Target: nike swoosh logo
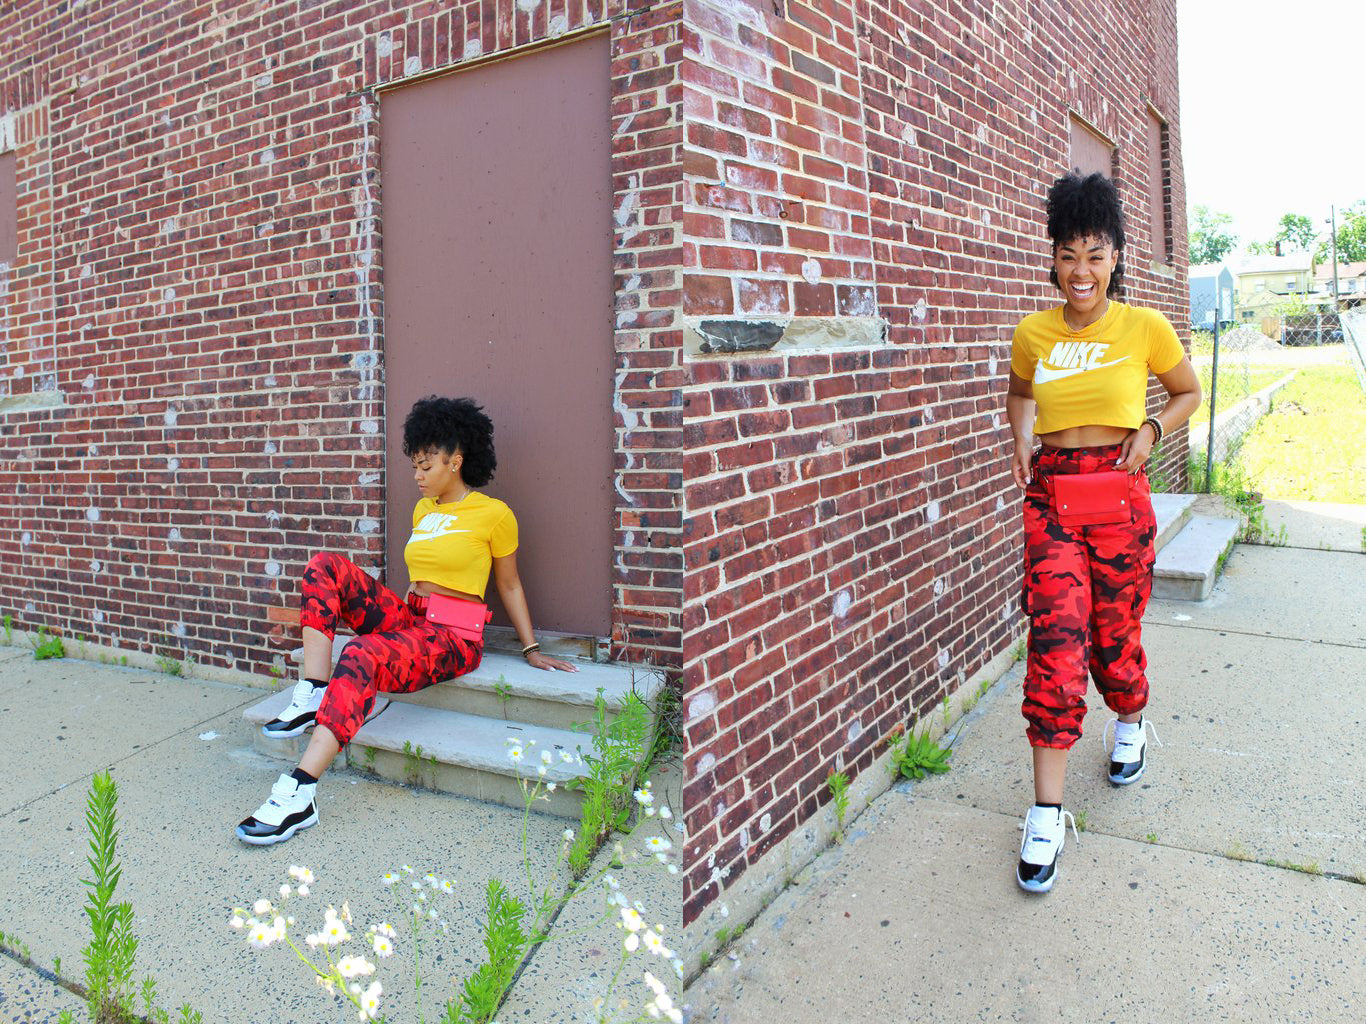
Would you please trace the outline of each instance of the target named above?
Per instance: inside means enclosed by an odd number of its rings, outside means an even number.
[[[1118,365],[1126,361],[1125,358],[1091,366],[1060,369],[1051,367],[1042,361],[1037,364],[1033,384],[1044,384],[1093,370]]]

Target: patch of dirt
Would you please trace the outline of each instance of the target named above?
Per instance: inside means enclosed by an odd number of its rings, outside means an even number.
[[[1220,351],[1239,352],[1279,352],[1284,349],[1280,344],[1253,327],[1241,326],[1221,335],[1219,341]]]

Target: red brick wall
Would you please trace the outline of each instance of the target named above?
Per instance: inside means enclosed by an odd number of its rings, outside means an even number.
[[[870,319],[886,322],[886,337],[847,347],[690,356],[691,383],[685,393],[685,631],[688,843],[684,919],[691,921],[828,799],[824,778],[837,765],[855,775],[873,761],[889,728],[930,707],[1019,636],[1019,502],[1007,472],[1011,441],[1003,404],[1012,327],[1024,314],[1053,303],[1042,207],[1046,185],[1066,169],[1069,110],[1106,129],[1119,144],[1119,185],[1129,207],[1129,300],[1158,307],[1185,331],[1185,274],[1150,267],[1144,144],[1149,100],[1171,121],[1172,153],[1179,154],[1174,0],[1131,0],[1115,4],[919,4],[838,0],[751,4],[699,1],[688,5],[685,32],[685,311],[700,330],[743,320],[751,338],[767,319],[777,335],[791,316],[832,314],[832,335]],[[1176,265],[1186,262],[1180,164],[1172,169]],[[875,289],[873,308],[839,298],[865,283]]]
[[[10,4],[0,16],[0,35],[10,43],[0,61],[0,116],[17,115],[21,253],[3,301],[4,345],[0,369],[10,397],[36,391],[51,408],[0,407],[0,606],[26,628],[45,626],[124,648],[169,651],[221,668],[262,672],[271,658],[264,636],[266,606],[291,602],[303,562],[320,547],[342,550],[376,568],[383,559],[383,218],[374,88],[596,24],[611,25],[618,310],[614,652],[622,656],[678,665],[681,591],[679,281],[680,245],[679,4],[546,0],[527,12],[523,3],[231,3],[197,8],[166,2],[91,0],[80,5]]]

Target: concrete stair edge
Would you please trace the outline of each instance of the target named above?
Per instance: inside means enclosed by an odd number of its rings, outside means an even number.
[[[1172,492],[1151,494],[1151,500],[1157,524],[1157,535],[1154,542],[1155,550],[1160,552],[1165,545],[1175,537],[1190,519],[1193,507],[1198,496],[1194,494]]]
[[[540,751],[562,749],[581,755],[582,749],[591,749],[591,738],[586,734],[544,726],[486,718],[443,709],[390,701],[381,696],[385,703],[358,731],[350,743],[354,746],[368,746],[403,754],[405,741],[443,763],[536,780]],[[288,749],[306,742],[309,735],[278,740],[261,735],[258,727],[274,719],[289,702],[289,688],[270,695],[244,709],[243,718],[257,729],[257,735],[269,748],[265,752],[277,750],[286,757]],[[555,758],[547,770],[546,779],[560,784],[587,774]],[[519,765],[507,757],[509,735],[537,741],[529,750],[528,759]]]
[[[1236,519],[1196,515],[1192,517],[1175,539],[1158,555],[1154,569],[1153,596],[1169,599],[1204,600],[1209,594],[1222,561],[1235,542],[1241,523]]]

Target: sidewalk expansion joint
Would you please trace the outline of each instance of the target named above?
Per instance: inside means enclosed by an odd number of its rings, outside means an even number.
[[[1244,863],[1272,869],[1356,885],[1366,886],[1366,872],[1351,874],[1318,868],[1316,861],[1302,866],[1286,860],[1259,859],[1250,855],[1238,855],[1227,851],[1211,850],[1168,842],[1158,842],[1092,828],[1081,829],[1083,835],[1104,837],[1144,847],[1153,847],[1213,858],[1233,863]],[[955,807],[968,807],[976,811],[1018,821],[1020,816],[965,800],[947,799],[934,795],[922,795],[917,798]],[[1084,845],[1083,839],[1078,845]]]
[[[1144,619],[1143,627],[1160,626],[1188,630],[1192,629],[1237,636],[1245,636],[1260,639],[1276,640],[1339,647],[1350,650],[1366,650],[1366,641],[1355,643],[1324,639],[1289,636],[1277,634],[1253,632],[1226,627],[1201,625],[1193,622],[1171,622],[1153,619]]]

